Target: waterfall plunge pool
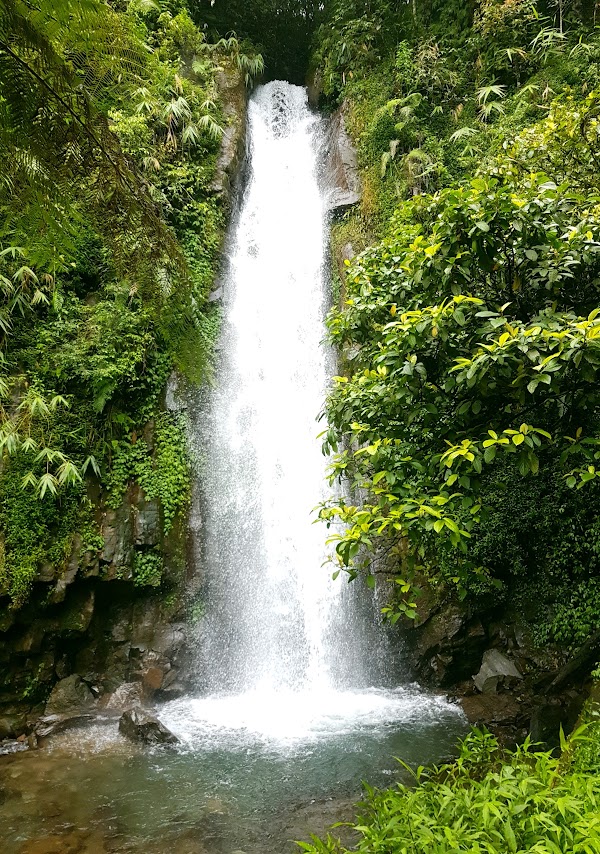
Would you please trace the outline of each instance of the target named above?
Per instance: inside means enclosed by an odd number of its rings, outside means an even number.
[[[0,836],[3,854],[207,854],[286,854],[299,850],[292,841],[310,838],[310,833],[322,833],[333,823],[354,818],[353,804],[360,799],[362,779],[384,787],[407,778],[395,756],[414,765],[437,762],[451,755],[466,726],[459,708],[408,685],[402,689],[331,693],[315,699],[314,692],[210,697],[178,700],[156,709],[159,716],[182,740],[178,747],[140,748],[120,736],[114,719],[52,737],[45,749],[0,757]]]

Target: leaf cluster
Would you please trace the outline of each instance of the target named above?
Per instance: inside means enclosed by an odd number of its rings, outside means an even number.
[[[581,854],[597,854],[600,850],[600,826],[598,820],[600,785],[597,776],[578,770],[564,770],[560,759],[534,749],[528,741],[512,753],[502,754],[494,737],[475,730],[463,743],[456,763],[428,770],[420,768],[414,773],[416,786],[401,785],[387,790],[366,789],[366,798],[354,830],[360,835],[355,851],[394,854],[449,854],[461,851],[483,854],[541,854],[571,852]],[[312,854],[345,854],[346,848],[330,834],[325,841],[314,838],[312,843],[298,843],[301,849]],[[565,747],[565,751],[576,750],[588,737],[581,729]]]

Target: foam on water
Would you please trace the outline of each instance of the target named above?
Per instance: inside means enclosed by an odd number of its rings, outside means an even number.
[[[461,717],[460,709],[442,698],[424,695],[415,685],[391,690],[375,689],[356,691],[330,689],[321,691],[317,696],[311,691],[275,690],[258,687],[242,695],[217,695],[173,701],[161,710],[161,718],[180,738],[185,748],[245,749],[250,745],[262,745],[276,752],[303,750],[326,740],[336,740],[360,731],[372,738],[388,736],[390,727],[399,728],[415,727],[422,729]]]

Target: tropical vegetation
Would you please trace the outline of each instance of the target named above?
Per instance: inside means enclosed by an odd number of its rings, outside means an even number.
[[[590,633],[599,615],[597,554],[598,424],[597,376],[599,208],[597,115],[600,102],[594,75],[600,48],[593,14],[578,8],[541,8],[530,2],[482,2],[471,19],[448,3],[442,11],[419,5],[398,10],[393,3],[370,3],[370,15],[361,17],[351,0],[331,3],[328,20],[317,33],[312,65],[327,104],[345,102],[348,126],[357,141],[364,183],[362,204],[333,226],[334,253],[350,244],[356,256],[339,272],[342,297],[328,319],[329,336],[341,354],[341,369],[326,406],[325,452],[332,453],[331,479],[349,479],[361,501],[338,497],[322,506],[321,517],[333,527],[336,560],[353,577],[364,571],[370,585],[379,571],[394,577],[398,601],[386,611],[391,620],[414,616],[422,583],[456,590],[460,597],[531,598],[538,604],[538,636],[574,646]]]
[[[491,733],[475,730],[462,742],[459,756],[453,763],[431,768],[405,769],[412,781],[382,791],[365,786],[365,797],[357,823],[351,826],[359,841],[350,849],[344,847],[335,836],[335,827],[324,841],[314,837],[311,843],[298,843],[301,849],[312,854],[346,854],[350,850],[371,854],[411,854],[468,852],[480,854],[596,854],[600,849],[598,754],[598,722],[593,736],[585,725],[574,733],[569,741],[563,740],[563,755],[559,758],[530,744],[529,740],[511,752],[503,750]],[[591,741],[596,745],[593,760],[587,747]]]
[[[362,202],[332,224],[334,305],[327,322],[329,339],[340,353],[338,373],[324,409],[323,449],[331,457],[330,478],[348,484],[320,507],[320,515],[330,529],[336,571],[375,587],[379,576],[391,582],[397,593],[383,611],[392,624],[423,618],[420,598],[463,599],[463,608],[476,615],[502,609],[528,624],[537,643],[574,652],[596,639],[600,617],[598,484],[600,451],[598,384],[600,201],[598,180],[600,93],[596,87],[600,44],[595,6],[522,0],[485,0],[472,6],[453,3],[331,0],[314,38],[311,69],[323,106],[343,109],[346,125],[357,146],[363,186]],[[553,755],[528,742],[508,752],[487,732],[473,732],[463,743],[457,761],[432,769],[404,769],[406,782],[382,791],[368,786],[346,848],[335,826],[326,838],[299,844],[307,852],[487,852],[598,852],[598,705],[590,701],[572,738]]]
[[[109,503],[119,502],[128,484],[137,479],[149,497],[161,497],[166,529],[187,501],[188,483],[185,449],[177,423],[167,424],[162,404],[166,382],[173,369],[197,381],[209,374],[212,346],[219,325],[218,309],[207,300],[214,279],[227,212],[225,201],[213,187],[220,142],[226,123],[219,100],[218,75],[229,74],[250,79],[262,69],[262,58],[231,35],[211,38],[193,22],[186,2],[67,0],[31,4],[25,0],[1,0],[0,5],[0,141],[2,194],[0,200],[0,446],[2,453],[0,512],[0,584],[16,608],[25,602],[43,560],[59,566],[67,557],[74,533],[94,526],[92,505],[86,495],[96,482]]]

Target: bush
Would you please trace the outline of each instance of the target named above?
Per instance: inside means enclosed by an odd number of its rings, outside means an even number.
[[[414,786],[400,785],[388,790],[365,789],[367,796],[354,829],[359,834],[359,842],[353,851],[376,854],[509,854],[596,854],[600,851],[600,779],[596,774],[578,769],[549,753],[535,751],[528,742],[511,753],[503,754],[491,734],[475,731],[463,742],[457,762],[429,770],[417,769]],[[345,854],[348,850],[329,835],[324,841],[313,837],[312,843],[298,843],[301,849],[312,854]]]

